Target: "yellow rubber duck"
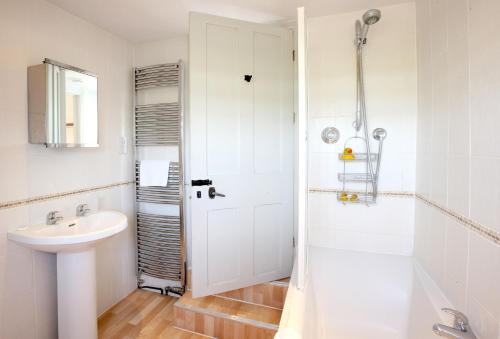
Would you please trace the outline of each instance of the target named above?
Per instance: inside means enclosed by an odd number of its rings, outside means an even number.
[[[352,148],[345,148],[343,153],[341,157],[342,160],[354,160],[355,158]]]

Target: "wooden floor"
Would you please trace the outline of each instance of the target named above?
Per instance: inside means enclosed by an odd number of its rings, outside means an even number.
[[[136,338],[145,339],[152,339],[156,338],[167,339],[190,339],[207,338],[207,337],[191,333],[174,327],[174,312],[173,305],[178,299],[173,297],[165,296],[156,293],[143,290],[136,290],[130,295],[100,317],[98,321],[98,331],[100,339],[132,339]]]

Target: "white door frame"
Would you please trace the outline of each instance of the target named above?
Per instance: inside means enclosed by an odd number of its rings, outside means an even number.
[[[307,229],[308,175],[308,160],[307,133],[308,123],[307,108],[306,69],[307,61],[306,56],[307,36],[305,12],[304,7],[297,8],[297,103],[298,109],[296,122],[297,140],[297,147],[296,152],[297,156],[296,171],[297,169],[296,182],[297,207],[296,214],[297,219],[296,250],[295,270],[297,274],[297,288],[304,289],[307,271]]]

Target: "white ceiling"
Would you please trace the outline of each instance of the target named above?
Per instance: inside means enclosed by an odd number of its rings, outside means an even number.
[[[266,23],[294,19],[296,7],[305,6],[308,17],[358,10],[413,1],[411,0],[82,0],[47,0],[55,5],[69,12],[132,42],[137,43],[158,40],[188,33],[188,12],[194,11],[252,21]]]

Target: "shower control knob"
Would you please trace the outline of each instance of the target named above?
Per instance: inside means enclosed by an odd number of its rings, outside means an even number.
[[[208,194],[210,199],[214,199],[216,196],[221,197],[225,197],[225,195],[217,192],[216,191],[215,187],[210,187],[208,191]]]
[[[340,137],[340,133],[338,129],[334,127],[327,127],[322,131],[321,136],[322,140],[327,144],[332,144],[336,143],[339,139]]]
[[[381,128],[376,128],[373,132],[373,138],[378,141],[382,141],[386,138],[387,134],[387,132],[385,129]]]

